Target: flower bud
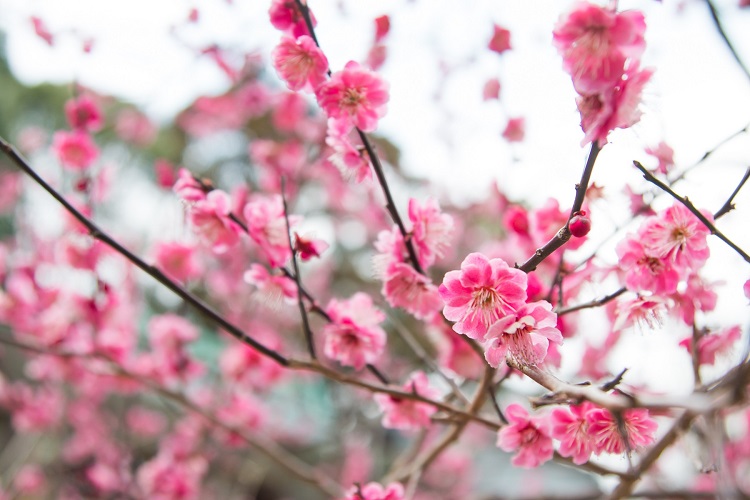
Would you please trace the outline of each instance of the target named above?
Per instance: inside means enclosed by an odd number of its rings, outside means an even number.
[[[571,234],[576,237],[582,237],[586,236],[589,232],[591,228],[591,220],[587,215],[586,211],[579,211],[574,213],[573,217],[569,220],[569,229]]]

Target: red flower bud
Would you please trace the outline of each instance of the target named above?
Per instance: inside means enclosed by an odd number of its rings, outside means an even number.
[[[591,228],[591,220],[587,215],[586,211],[579,211],[575,212],[569,222],[569,229],[572,235],[576,237],[582,237],[586,236],[589,232]]]

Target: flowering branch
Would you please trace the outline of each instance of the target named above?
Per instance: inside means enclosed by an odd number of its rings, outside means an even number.
[[[288,208],[285,192],[285,186],[286,184],[284,176],[281,180],[281,192],[284,215],[288,243],[291,254],[291,258],[294,271],[294,278],[296,285],[298,304],[303,325],[303,327],[309,355],[312,359],[316,359],[315,349],[312,331],[310,327],[306,309],[303,302],[303,294],[301,288],[301,281],[297,257],[297,253],[294,245],[292,241],[291,230],[289,219]]]
[[[0,150],[39,185],[45,190],[82,224],[87,228],[91,236],[110,247],[184,300],[236,338],[266,356],[272,359],[281,366],[287,366],[289,360],[278,352],[269,348],[247,335],[239,328],[231,323],[200,299],[168,277],[164,273],[154,266],[150,265],[124,247],[101,229],[72,205],[57,191],[36,173],[24,158],[17,151],[12,145],[0,136]]]
[[[563,245],[570,239],[571,235],[568,225],[575,213],[581,210],[596,159],[601,149],[597,141],[593,141],[591,147],[588,158],[579,183],[575,185],[576,190],[576,194],[572,208],[567,222],[546,245],[540,248],[525,262],[521,265],[515,264],[517,268],[527,273],[535,270],[537,266]]]
[[[421,266],[409,233],[406,228],[394,202],[381,162],[369,138],[359,127],[354,127],[367,153],[376,176],[386,199],[386,208],[392,219],[397,226],[403,238],[410,262],[414,269],[421,274],[426,274]],[[320,48],[320,45],[315,34],[313,25],[308,6],[302,0],[295,0],[296,5],[304,19],[307,28],[315,44]],[[328,69],[328,76],[332,73]]]
[[[96,359],[105,361],[114,374],[137,382],[188,410],[199,415],[215,427],[220,428],[238,436],[249,445],[262,453],[298,478],[315,486],[329,496],[338,496],[343,488],[326,474],[308,465],[261,434],[250,435],[243,429],[225,423],[193,402],[183,393],[158,385],[144,377],[128,371],[104,355],[98,354],[87,354],[59,351],[0,337],[0,343],[27,351],[64,358]]]
[[[646,180],[657,186],[682,204],[696,216],[710,231],[713,234],[723,241],[743,257],[746,262],[750,263],[750,256],[738,246],[730,240],[710,221],[697,209],[687,197],[683,197],[674,192],[671,188],[657,178],[637,161],[634,161],[634,166],[642,172]]]

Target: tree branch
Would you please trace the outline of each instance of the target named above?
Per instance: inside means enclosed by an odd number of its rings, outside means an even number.
[[[550,241],[540,248],[525,262],[521,265],[516,264],[517,268],[527,273],[535,270],[537,266],[567,242],[572,237],[568,227],[569,222],[575,213],[581,210],[586,193],[597,157],[601,149],[597,141],[591,143],[591,148],[589,154],[580,182],[575,186],[576,194],[567,223],[556,234]]]
[[[239,328],[231,323],[200,299],[168,277],[156,267],[148,264],[123,246],[107,234],[72,205],[56,190],[39,176],[13,146],[0,137],[0,149],[7,156],[23,171],[52,196],[56,200],[90,232],[91,236],[110,247],[184,300],[240,341],[255,349],[262,354],[272,359],[282,366],[288,366],[288,359],[275,350],[269,348],[247,335]]]
[[[728,245],[740,255],[741,255],[746,262],[750,263],[750,256],[743,250],[725,236],[722,232],[717,229],[715,225],[692,204],[687,197],[683,197],[674,192],[670,187],[656,177],[642,165],[637,161],[633,161],[634,165],[643,173],[645,179],[669,194],[692,212],[711,232]]]

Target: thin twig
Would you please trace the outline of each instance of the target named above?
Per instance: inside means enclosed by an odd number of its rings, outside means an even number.
[[[719,18],[718,13],[712,0],[705,0],[710,12],[712,20],[720,36],[731,53],[733,57],[746,77],[750,80],[750,72],[740,57],[725,31]]]
[[[576,190],[576,194],[567,223],[556,234],[550,241],[536,251],[527,261],[520,265],[516,264],[517,268],[527,273],[535,270],[537,266],[567,242],[572,237],[568,225],[570,220],[576,212],[580,211],[583,204],[596,159],[601,149],[595,140],[591,145],[591,147],[586,164],[584,168],[580,182],[575,186]]]
[[[568,314],[577,311],[589,308],[599,307],[615,299],[627,291],[627,287],[621,287],[621,288],[603,297],[588,302],[564,308],[557,311],[557,315],[560,316]]]
[[[410,234],[407,230],[397,209],[390,190],[384,171],[382,164],[369,138],[359,127],[355,128],[369,157],[379,183],[386,199],[386,209],[397,226],[402,237],[406,248],[410,263],[417,272],[424,275],[425,273],[420,264]],[[315,34],[313,25],[308,6],[301,0],[295,0],[298,9],[303,18],[312,38],[320,49],[320,45]],[[329,69],[328,74],[332,74]]]
[[[733,201],[736,196],[750,177],[750,167],[748,167],[744,175],[730,196],[724,204],[714,215],[714,219],[718,219],[735,208]]]
[[[289,219],[288,208],[285,191],[286,181],[282,175],[281,182],[281,193],[284,215],[286,225],[287,239],[291,254],[291,258],[294,271],[294,277],[296,285],[298,304],[303,325],[303,328],[309,355],[312,359],[316,359],[315,349],[312,331],[310,327],[307,312],[303,302],[303,294],[301,290],[301,281],[295,246],[292,241],[291,229]]]
[[[633,161],[634,165],[644,174],[644,178],[669,194],[687,208],[709,229],[711,233],[715,235],[743,257],[746,262],[750,263],[750,256],[743,250],[729,239],[704,215],[697,209],[687,197],[683,197],[674,192],[670,187],[656,177],[642,165],[637,161]]]

